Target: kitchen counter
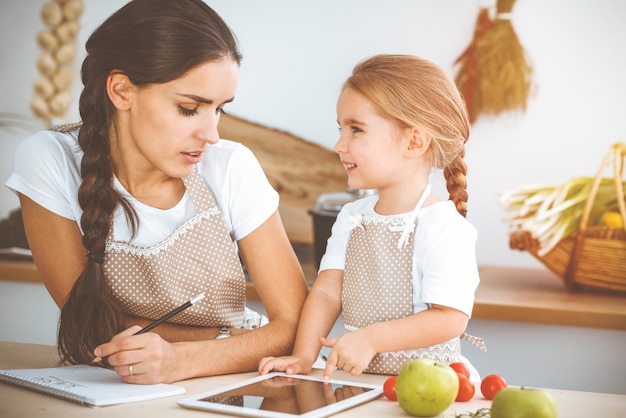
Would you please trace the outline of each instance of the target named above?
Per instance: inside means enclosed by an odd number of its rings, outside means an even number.
[[[546,269],[529,269],[491,266],[480,267],[481,282],[476,294],[473,318],[544,324],[620,330],[626,330],[626,294],[614,292],[582,291],[569,291],[558,277]],[[29,260],[14,260],[0,259],[0,280],[33,283],[41,283],[37,270],[33,262]],[[312,248],[307,246],[302,248],[296,248],[299,257],[309,285],[313,283],[317,271],[313,264]],[[253,284],[247,283],[247,296],[249,300],[260,300]]]

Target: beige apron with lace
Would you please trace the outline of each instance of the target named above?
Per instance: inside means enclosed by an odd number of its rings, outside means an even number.
[[[389,321],[413,315],[412,271],[416,216],[431,188],[427,187],[411,216],[362,216],[357,219],[351,233],[348,244],[344,275],[342,299],[344,325],[349,330],[362,328],[373,323]],[[459,337],[437,345],[413,350],[380,353],[374,356],[365,373],[396,375],[409,360],[425,357],[447,363],[456,361],[461,352]],[[466,336],[469,341],[479,340],[474,337]]]
[[[201,293],[205,293],[205,298],[174,317],[169,321],[182,324],[212,327],[241,327],[252,328],[262,324],[255,317],[254,324],[245,324],[245,277],[242,266],[213,195],[195,166],[193,172],[183,180],[197,211],[196,215],[175,229],[165,240],[148,247],[138,247],[126,242],[113,240],[113,227],[110,232],[105,251],[105,275],[114,295],[128,313],[145,318],[156,319]]]

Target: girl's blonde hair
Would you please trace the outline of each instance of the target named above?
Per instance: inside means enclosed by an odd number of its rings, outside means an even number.
[[[469,138],[470,124],[465,104],[454,82],[442,68],[427,60],[412,55],[376,55],[356,65],[352,74],[343,85],[354,89],[366,97],[377,109],[382,116],[394,121],[402,128],[420,128],[432,137],[429,151],[433,168],[442,169],[450,199],[454,202],[459,213],[466,217],[468,199],[466,177],[467,167],[464,161],[465,151],[464,145]]]

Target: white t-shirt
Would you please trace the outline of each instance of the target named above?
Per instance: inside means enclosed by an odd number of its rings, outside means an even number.
[[[418,213],[414,250],[412,280],[414,313],[426,310],[432,303],[454,308],[471,316],[474,300],[474,294],[479,282],[479,278],[475,252],[475,245],[477,237],[477,231],[466,219],[459,214],[452,201],[442,201],[420,209]],[[320,271],[328,269],[344,270],[349,236],[353,223],[353,215],[376,215],[374,208],[379,196],[372,196],[360,199],[345,205],[338,215],[327,243],[326,251],[320,263]]]
[[[251,151],[242,144],[221,139],[218,143],[208,146],[198,167],[203,178],[213,193],[223,216],[227,229],[234,240],[239,240],[254,231],[278,209],[279,197],[267,179],[259,163]],[[20,144],[15,154],[13,172],[5,184],[14,191],[25,195],[40,205],[60,216],[76,221],[80,227],[82,211],[78,202],[78,189],[81,183],[80,165],[83,154],[77,142],[77,132],[65,133],[50,131],[41,131],[27,138]],[[170,209],[164,210],[148,206],[131,197],[116,177],[113,186],[128,198],[137,213],[139,224],[137,234],[132,243],[138,246],[150,246],[162,241],[178,226],[197,213],[187,191],[180,202]],[[122,208],[116,208],[114,224],[115,239],[129,241],[131,236]]]

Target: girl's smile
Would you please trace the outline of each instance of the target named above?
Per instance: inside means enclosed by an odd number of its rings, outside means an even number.
[[[346,161],[341,160],[341,162],[343,165],[348,175],[349,173],[355,169],[356,169],[356,164],[352,163],[344,162]]]

